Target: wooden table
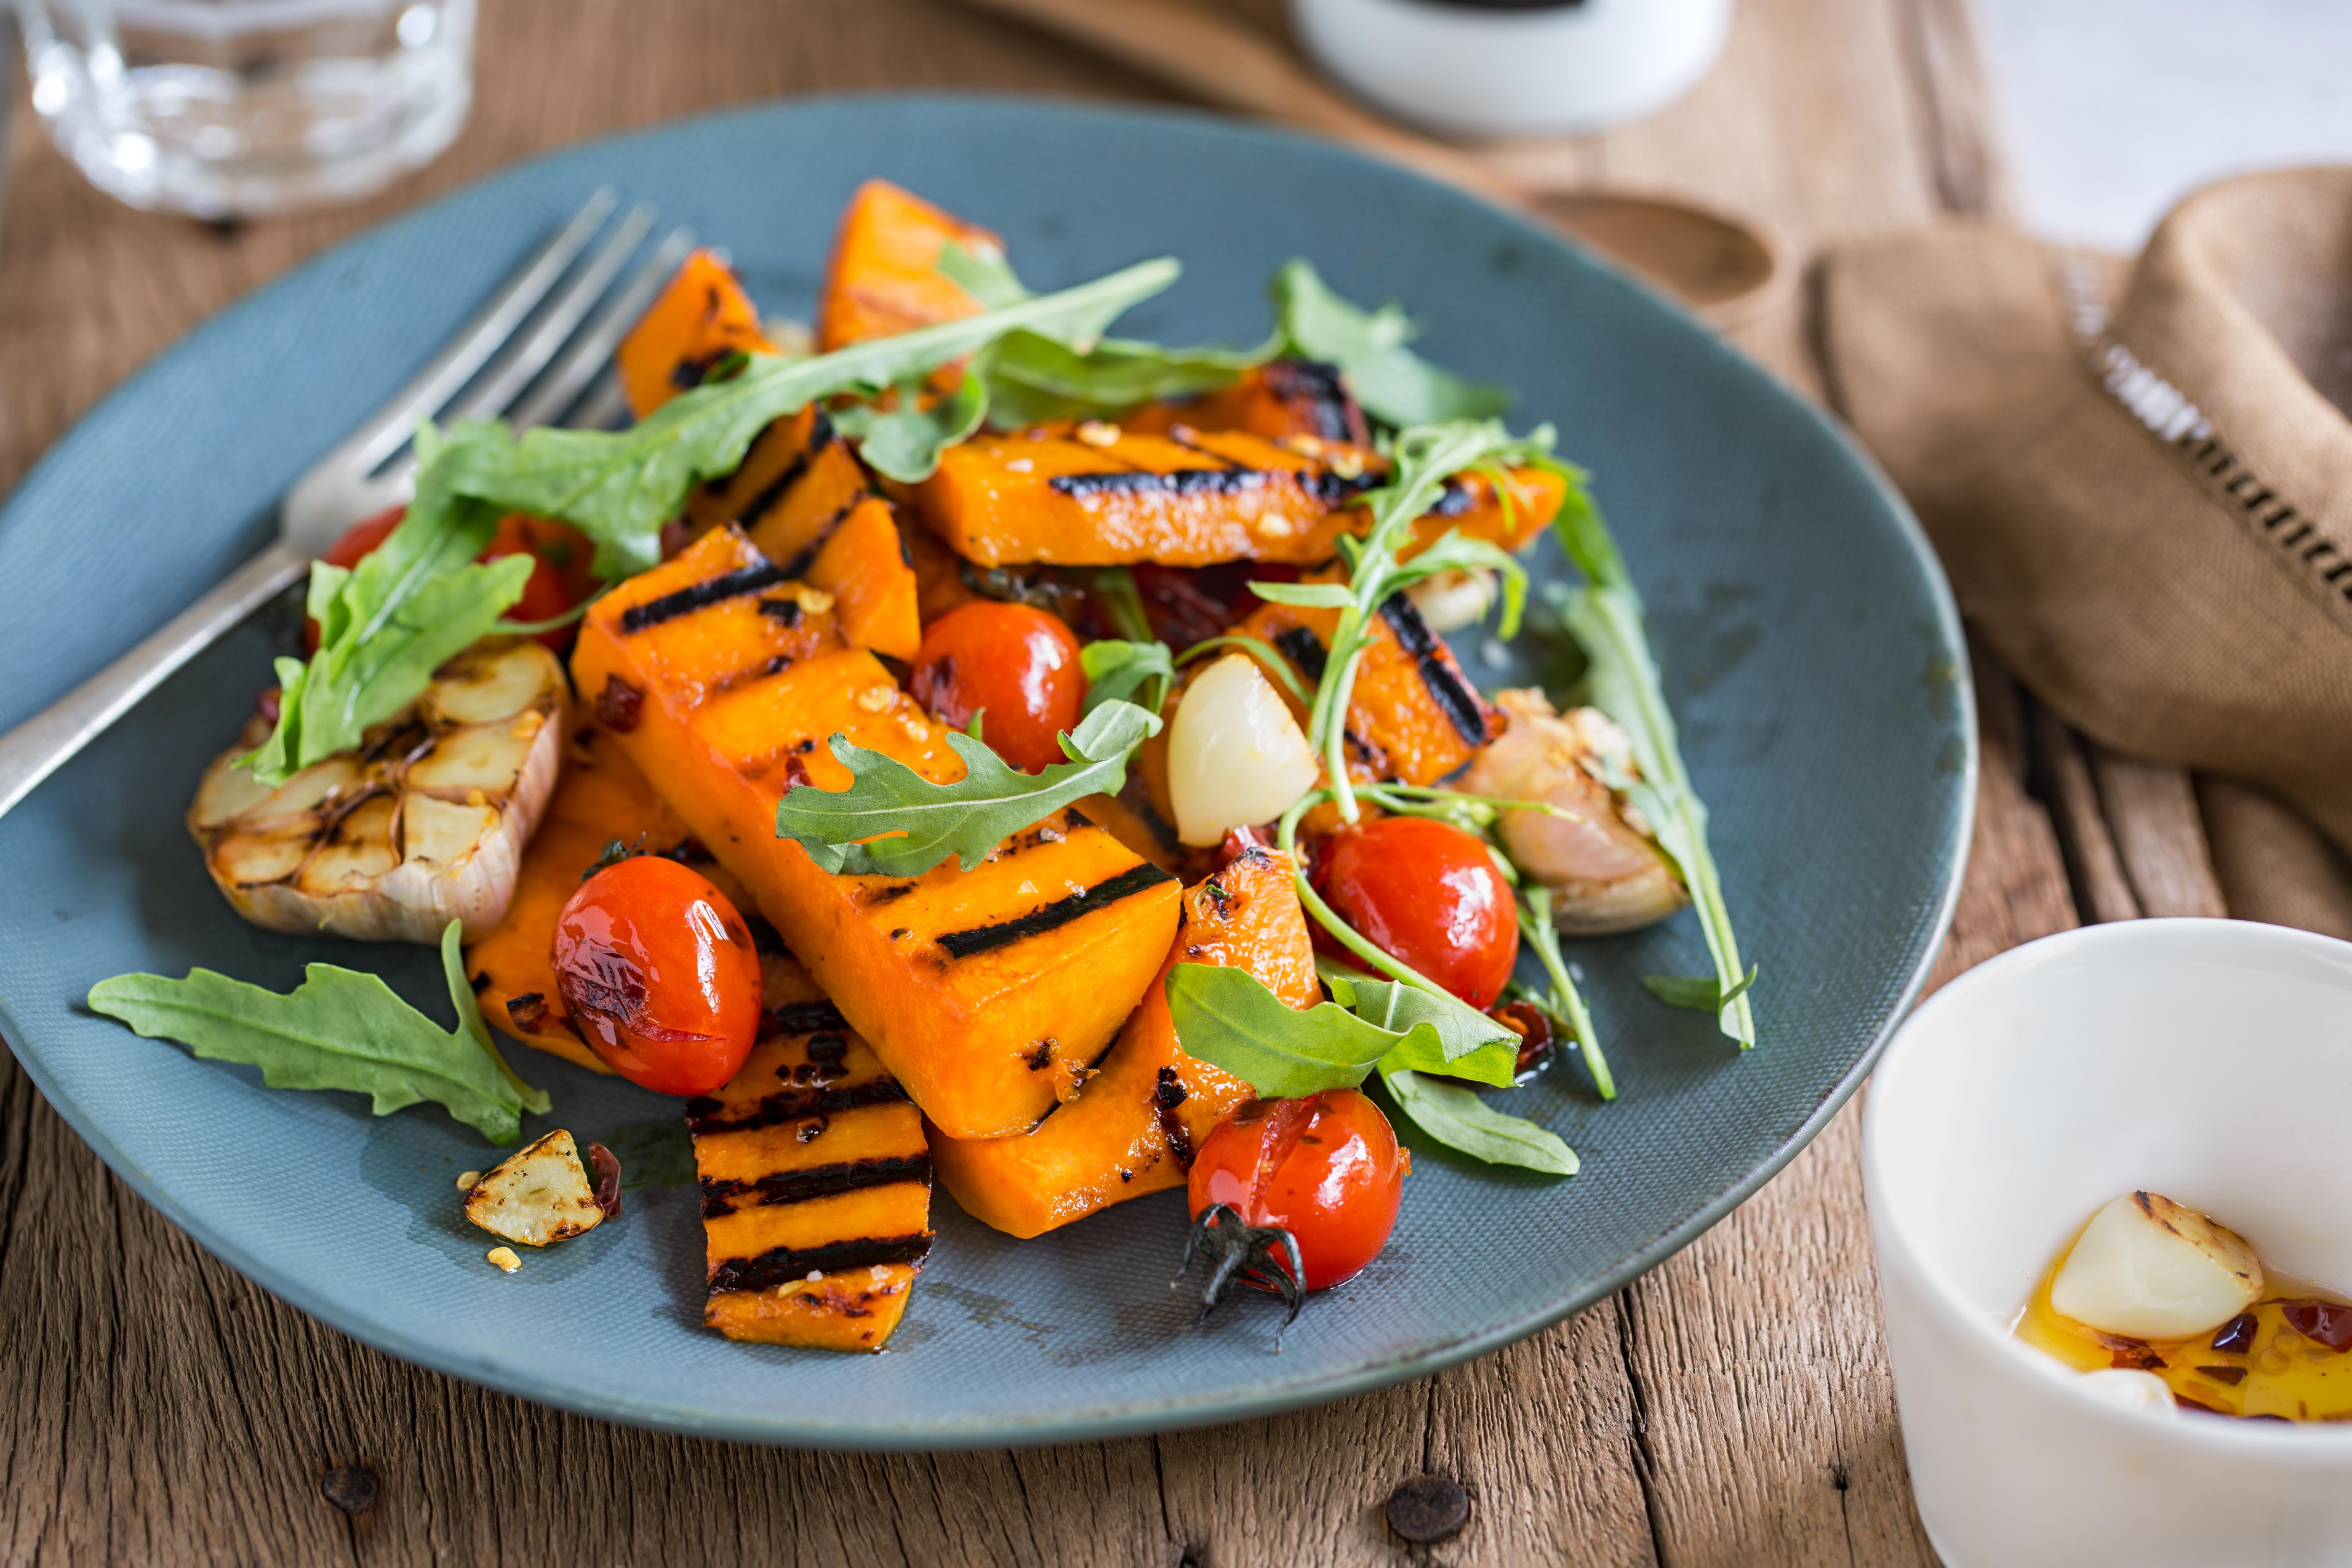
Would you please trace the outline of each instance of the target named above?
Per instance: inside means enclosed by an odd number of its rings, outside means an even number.
[[[1664,1267],[1574,1320],[1464,1368],[1289,1417],[1151,1438],[1025,1451],[886,1458],[760,1450],[646,1433],[549,1411],[408,1366],[350,1342],[278,1302],[201,1251],[112,1177],[0,1055],[0,1557],[14,1561],[761,1562],[1265,1564],[1382,1563],[1770,1564],[1932,1563],[1909,1497],[1881,1333],[1850,1110],[1761,1194]],[[541,148],[730,103],[825,89],[941,85],[1151,100],[1150,85],[1054,42],[935,0],[492,0],[484,7],[475,120],[440,163],[364,207],[289,222],[207,228],[125,211],[82,185],[20,110],[0,267],[0,484],[14,480],[94,399],[205,316],[328,243]],[[1511,151],[1529,164],[1689,193],[1770,216],[1809,257],[1841,237],[2003,205],[2001,174],[1960,0],[1744,0],[1726,60],[1688,100],[1647,123],[1593,141]],[[2095,753],[2032,707],[1979,659],[1985,762],[1973,862],[1940,976],[2076,921],[2077,899],[2093,917],[2221,910],[2185,776]],[[1476,1500],[1473,1523],[1440,1547],[1410,1551],[1384,1528],[1381,1504],[1396,1481],[1425,1470],[1459,1478]],[[1739,344],[1801,389],[1819,393],[1803,301],[1740,332]]]

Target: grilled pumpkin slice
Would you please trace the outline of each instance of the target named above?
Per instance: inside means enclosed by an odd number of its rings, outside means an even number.
[[[707,1247],[707,1324],[732,1339],[835,1350],[879,1350],[903,1316],[912,1282],[929,1247],[930,1165],[919,1110],[803,969],[787,956],[764,957],[766,1005],[760,1038],[733,1080],[686,1107],[699,1180]]]
[[[1231,386],[1192,400],[1149,405],[1121,417],[1122,427],[1138,433],[1167,435],[1180,425],[1202,431],[1240,430],[1276,440],[1297,435],[1362,447],[1371,442],[1368,425],[1336,366],[1314,361],[1279,360],[1244,371]]]
[[[1370,527],[1357,499],[1381,482],[1387,461],[1367,447],[1300,435],[1275,441],[1244,430],[1207,431],[1178,424],[1163,436],[1092,422],[1069,430],[1047,426],[1004,435],[982,435],[942,452],[938,470],[916,489],[924,521],[958,553],[986,567],[1019,563],[1201,566],[1244,559],[1316,566],[1334,557],[1336,537]],[[1481,474],[1457,475],[1417,529],[1407,555],[1454,529],[1516,550],[1548,526],[1565,497],[1564,482],[1549,469],[1511,469],[1498,496],[1494,481]]]
[[[757,309],[724,262],[708,248],[690,252],[662,293],[615,350],[615,362],[626,398],[635,417],[643,418],[680,392],[700,384],[714,365],[734,353],[773,352]]]
[[[940,1181],[966,1213],[1017,1237],[1034,1237],[1127,1199],[1182,1184],[1200,1142],[1224,1114],[1252,1095],[1248,1084],[1182,1052],[1164,993],[1165,975],[1180,962],[1245,967],[1292,1007],[1310,1008],[1321,1000],[1307,925],[1286,856],[1255,847],[1183,894],[1183,921],[1160,972],[1101,1067],[1071,1102],[1057,1109],[1027,1136],[981,1141],[953,1140],[930,1128],[932,1156]]]
[[[939,269],[940,258],[947,244],[957,243],[978,255],[1002,258],[1003,245],[994,234],[957,218],[886,180],[869,179],[855,193],[838,228],[817,312],[816,330],[824,352],[979,313],[984,306]]]
[[[366,732],[359,747],[313,764],[272,791],[236,761],[268,738],[269,723],[257,715],[205,771],[185,820],[215,883],[241,916],[264,928],[299,934],[325,931],[357,939],[436,942],[450,919],[461,920],[468,934],[486,932],[503,918],[514,892],[525,847],[556,784],[568,712],[568,687],[554,654],[528,639],[489,638],[445,664],[415,705]]]
[[[584,619],[572,672],[605,725],[703,843],[743,882],[759,908],[929,1117],[960,1136],[990,1137],[1027,1131],[1082,1079],[1142,994],[1176,925],[1177,881],[1073,810],[1009,837],[968,873],[952,858],[916,879],[826,874],[773,826],[777,800],[795,785],[845,788],[851,775],[825,746],[833,732],[891,756],[936,783],[961,778],[964,766],[930,720],[868,650],[842,647],[826,613],[792,616],[797,630],[826,629],[801,653],[773,651],[791,584],[732,527],[709,533],[674,560],[614,589]]]
[[[730,521],[742,528],[787,576],[837,597],[841,633],[851,644],[911,661],[920,646],[917,580],[893,508],[819,407],[776,420],[757,437],[734,474],[698,488],[687,503],[686,521],[697,535]],[[684,388],[698,384],[717,358],[731,352],[774,352],[749,298],[725,268],[697,251],[624,344],[619,356],[630,397],[640,417]]]

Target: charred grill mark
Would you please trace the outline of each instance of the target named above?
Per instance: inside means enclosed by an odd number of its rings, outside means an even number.
[[[1458,478],[1449,477],[1444,480],[1440,498],[1423,515],[1426,517],[1449,518],[1462,515],[1474,509],[1475,498],[1470,489]]]
[[[1415,658],[1423,686],[1465,741],[1473,747],[1484,744],[1489,737],[1484,704],[1475,690],[1469,687],[1444,644],[1438,640],[1404,595],[1399,592],[1382,604],[1381,611],[1406,651]]]
[[[882,1156],[769,1173],[753,1180],[704,1178],[700,1183],[702,1212],[705,1218],[719,1217],[741,1208],[797,1203],[898,1183],[931,1181],[931,1164],[927,1153],[908,1156]]]
[[[762,1034],[809,1035],[845,1033],[849,1026],[832,1001],[794,1003],[766,1011]],[[809,1054],[814,1058],[817,1054],[812,1047]]]
[[[867,488],[857,492],[828,519],[812,541],[793,556],[781,570],[783,579],[798,579],[807,572],[830,539],[855,510],[867,500],[878,498],[881,493]]]
[[[1330,468],[1318,468],[1300,475],[1302,485],[1313,498],[1328,509],[1335,510],[1352,504],[1359,497],[1386,482],[1386,475],[1365,472],[1349,478]]]
[[[1151,798],[1149,787],[1138,773],[1131,773],[1117,798],[1141,822],[1161,850],[1171,854],[1180,848],[1181,842],[1175,827],[1160,815]]]
[[[1261,374],[1269,393],[1286,405],[1307,411],[1315,426],[1315,434],[1327,440],[1368,444],[1368,433],[1361,413],[1347,391],[1338,367],[1323,362],[1306,360],[1276,360],[1265,364]]]
[[[929,1231],[898,1237],[856,1238],[802,1248],[776,1247],[751,1258],[728,1259],[712,1269],[708,1285],[711,1295],[738,1290],[761,1290],[803,1279],[811,1273],[831,1273],[881,1265],[918,1263],[928,1254],[934,1237]]]
[[[753,495],[735,516],[734,522],[748,530],[772,509],[808,470],[815,455],[823,451],[834,439],[834,432],[826,414],[821,408],[815,412],[807,442],[777,478]]]
[[[777,621],[787,629],[795,627],[800,624],[803,615],[802,607],[796,598],[761,599],[758,606],[761,614]]]
[[[1319,682],[1325,674],[1328,650],[1320,639],[1306,626],[1293,626],[1278,633],[1273,639],[1276,647],[1297,667],[1308,681]]]
[[[775,928],[763,917],[755,913],[745,917],[751,942],[756,952],[765,955],[787,955],[789,949]]]
[[[1264,489],[1272,476],[1268,471],[1234,467],[1216,469],[1190,468],[1161,472],[1147,470],[1103,471],[1058,475],[1048,480],[1048,488],[1064,497],[1083,501],[1101,495],[1167,494],[1186,497],[1203,495],[1237,495]],[[1310,475],[1297,476],[1311,492],[1314,487]]]
[[[1054,901],[1026,915],[997,924],[940,935],[938,944],[958,960],[1047,932],[1160,884],[1178,880],[1171,873],[1145,861],[1085,891]]]
[[[626,608],[620,616],[623,633],[635,633],[662,622],[686,616],[730,599],[748,595],[787,580],[787,574],[770,563],[761,562]]]
[[[1194,1156],[1185,1124],[1177,1112],[1187,1098],[1187,1091],[1176,1068],[1171,1066],[1163,1066],[1159,1069],[1153,1092],[1153,1103],[1158,1121],[1179,1169],[1189,1173]]]
[[[913,879],[882,887],[870,889],[862,894],[860,900],[862,906],[867,908],[880,907],[896,901],[910,894],[919,884]]]
[[[715,1099],[701,1097],[689,1100],[685,1110],[689,1131],[698,1136],[751,1131],[814,1116],[832,1116],[873,1106],[906,1103],[909,1097],[894,1080],[885,1078],[836,1088],[816,1085],[798,1086],[764,1097],[735,1116],[727,1115],[729,1108]]]
[[[848,1043],[846,1033],[826,1031],[810,1035],[803,1043],[803,1049],[811,1063],[828,1068],[839,1068],[845,1060]]]

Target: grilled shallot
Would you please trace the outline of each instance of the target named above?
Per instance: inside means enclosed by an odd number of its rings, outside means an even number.
[[[1602,934],[1636,929],[1664,918],[1689,902],[1689,892],[1642,820],[1602,781],[1610,771],[1639,778],[1628,735],[1598,709],[1581,708],[1559,715],[1538,689],[1499,691],[1492,700],[1511,716],[1508,730],[1478,751],[1459,787],[1465,792],[1498,798],[1546,802],[1566,816],[1507,810],[1498,822],[1507,850],[1520,869],[1554,889],[1556,924],[1566,934]]]
[[[443,667],[415,705],[368,732],[359,748],[316,763],[272,792],[236,762],[268,737],[269,721],[257,715],[237,742],[208,766],[185,820],[218,887],[241,915],[264,928],[296,933],[325,931],[357,939],[435,942],[450,919],[461,919],[469,937],[484,933],[501,919],[514,890],[523,849],[556,783],[568,715],[568,689],[556,657],[530,639],[487,638]]]

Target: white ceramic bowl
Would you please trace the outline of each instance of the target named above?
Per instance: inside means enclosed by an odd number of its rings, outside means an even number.
[[[1595,0],[1528,6],[1434,3],[1431,0],[1292,0],[1293,21],[1304,47],[1324,68],[1365,98],[1399,117],[1447,134],[1473,136],[1581,132],[1604,129],[1650,113],[1679,96],[1701,77],[1720,53],[1729,28],[1733,0]]]
[[[2158,920],[2095,926],[2026,944],[1946,985],[1902,1026],[1870,1082],[1865,1115],[1865,1182],[1904,1437],[1922,1521],[1948,1566],[2352,1564],[2352,1426],[2252,1423],[2124,1410],[2084,1392],[2072,1371],[2014,1341],[2006,1331],[2048,1263],[2096,1207],[2135,1187],[2160,1192],[2237,1228],[2277,1268],[2342,1288],[2352,1285],[2352,944],[2284,928],[2227,921]]]

